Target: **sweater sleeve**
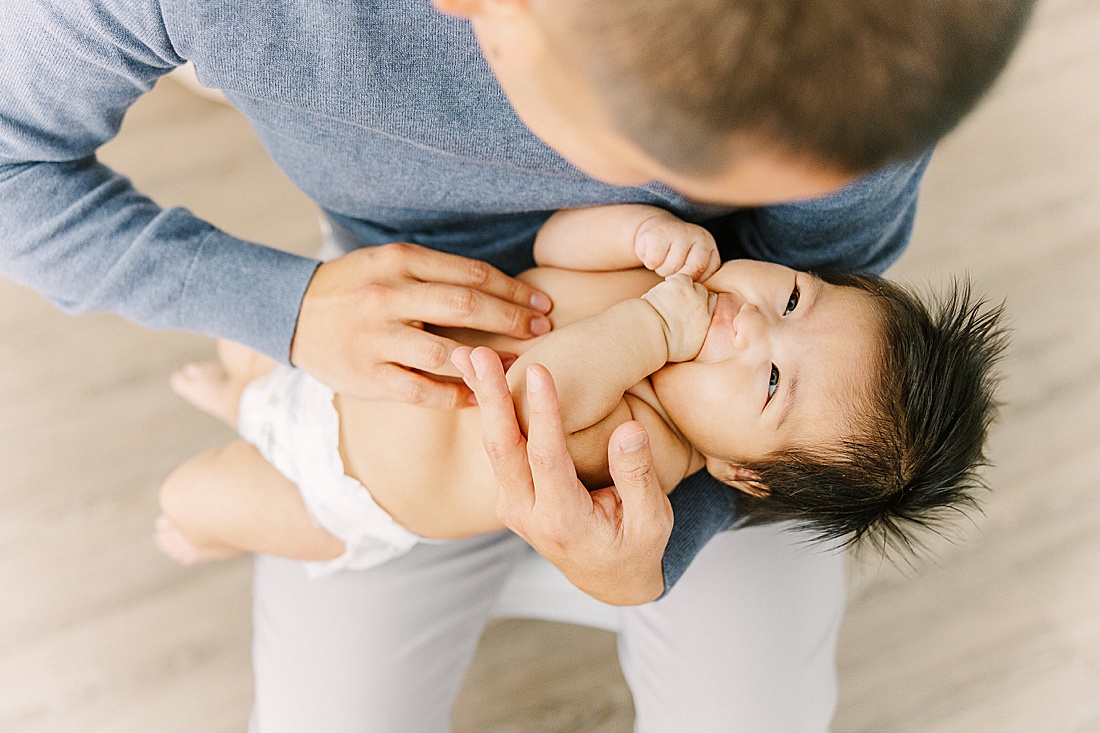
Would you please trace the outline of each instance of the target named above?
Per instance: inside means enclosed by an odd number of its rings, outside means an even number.
[[[920,182],[930,158],[931,152],[914,161],[898,164],[863,177],[833,195],[811,201],[739,211],[705,224],[715,235],[725,259],[740,256],[779,262],[801,269],[843,269],[881,273],[902,254],[913,228]],[[715,534],[737,526],[736,493],[703,470],[683,480],[669,496],[674,514],[674,525],[662,560],[666,595],[697,555]]]
[[[129,181],[96,161],[96,150],[118,132],[125,110],[163,74],[182,63],[167,35],[157,0],[24,0],[0,3],[0,169],[0,273],[42,293],[67,312],[110,311],[152,328],[179,328],[236,340],[286,362],[301,300],[318,262],[231,237],[180,208],[163,209],[134,189]]]

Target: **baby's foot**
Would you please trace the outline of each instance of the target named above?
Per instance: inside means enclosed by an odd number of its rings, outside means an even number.
[[[198,547],[189,541],[169,518],[162,514],[156,519],[154,539],[159,549],[175,561],[184,566],[188,566],[203,562],[232,557],[240,552],[227,548],[220,548],[216,551],[206,550]]]
[[[199,409],[221,420],[235,430],[237,424],[238,408],[242,387],[238,381],[233,379],[223,366],[217,361],[189,363],[170,376],[170,387],[177,394]]]

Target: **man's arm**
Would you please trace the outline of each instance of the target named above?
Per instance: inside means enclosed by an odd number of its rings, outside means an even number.
[[[391,245],[375,253],[350,255],[325,264],[232,237],[180,208],[163,209],[136,191],[126,179],[97,162],[95,151],[118,132],[125,110],[162,75],[183,62],[166,30],[158,0],[24,0],[0,3],[0,247],[0,273],[39,291],[69,313],[105,310],[152,328],[179,328],[240,342],[283,362],[291,360],[340,390],[365,396],[385,397],[439,407],[465,407],[471,394],[463,385],[433,380],[424,373],[456,374],[447,357],[456,344],[424,330],[422,323],[466,327],[524,338],[547,331],[550,300],[484,263],[406,245]]]
[[[43,293],[68,312],[111,311],[154,328],[179,328],[231,337],[285,362],[301,299],[318,263],[230,237],[179,208],[165,210],[135,191],[128,181],[96,161],[95,150],[117,133],[126,109],[162,75],[182,63],[165,30],[157,1],[71,0],[62,3],[28,0],[0,3],[0,77],[4,91],[0,98],[0,272]]]

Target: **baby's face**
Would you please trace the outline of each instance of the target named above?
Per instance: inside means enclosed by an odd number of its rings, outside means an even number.
[[[737,259],[727,263],[703,285],[718,294],[717,303],[702,349],[694,361],[667,365],[652,376],[652,382],[663,407],[688,440],[707,457],[707,469],[720,478],[741,462],[759,459],[784,448],[830,446],[852,432],[852,420],[877,375],[876,360],[881,331],[869,294],[854,288],[831,285],[811,275],[774,264]]]

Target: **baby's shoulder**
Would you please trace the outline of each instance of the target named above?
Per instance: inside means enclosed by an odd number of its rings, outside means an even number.
[[[624,398],[634,419],[643,425],[649,437],[650,445],[660,484],[666,493],[670,492],[690,473],[694,463],[695,449],[675,426],[659,399],[648,377],[626,391]]]

